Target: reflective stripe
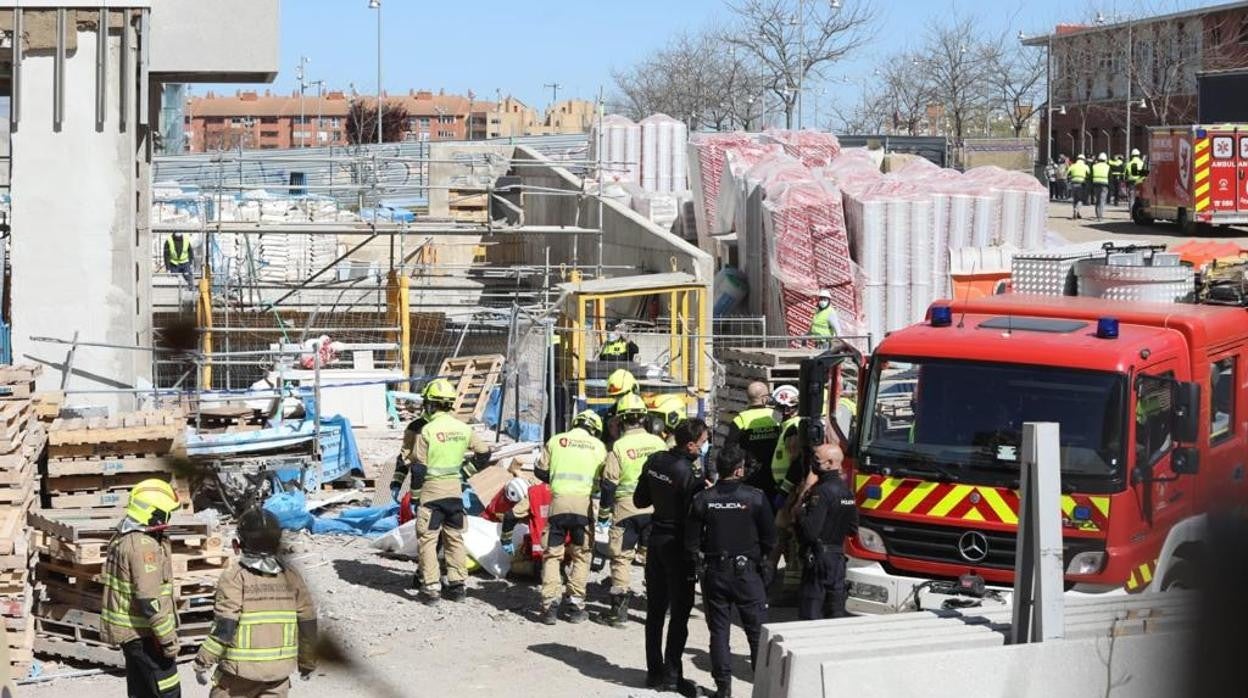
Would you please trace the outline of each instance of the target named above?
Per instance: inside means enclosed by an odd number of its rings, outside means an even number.
[[[120,579],[107,573],[102,576],[102,582],[106,587],[125,595],[134,595],[137,591],[135,585]],[[173,588],[172,584],[165,584],[160,587],[159,592],[160,596],[173,596]]]
[[[238,623],[236,646],[224,648],[224,659],[245,662],[274,661],[297,658],[298,646],[297,611],[254,611],[241,614]],[[266,625],[281,625],[282,641],[281,647],[270,647],[256,648],[252,646],[254,627]]]
[[[600,352],[600,356],[622,356],[627,354],[629,349],[627,341],[623,340],[618,340],[609,343],[604,346]]]
[[[552,495],[573,497],[588,496],[592,493],[595,480],[606,457],[605,447],[581,428],[576,428],[570,431],[556,435],[546,442],[549,455],[549,469]]]
[[[214,657],[221,657],[226,649],[216,637],[210,635],[204,642],[202,646],[203,650]]]
[[[241,625],[249,625],[271,623],[293,623],[297,622],[297,614],[293,611],[258,611],[256,612],[246,612],[242,613],[238,622]]]
[[[275,661],[293,659],[298,659],[298,650],[297,646],[292,647],[288,646],[279,648],[265,649],[255,649],[227,648],[224,659],[243,662]]]
[[[171,235],[166,240],[166,248],[169,255],[171,264],[185,264],[190,262],[190,258],[189,254],[190,248],[190,241],[183,237],[181,251],[175,245],[175,241]]]
[[[635,490],[645,464],[652,454],[666,449],[665,441],[656,436],[644,431],[625,433],[613,444],[613,451],[620,467],[620,471],[616,494],[617,498],[631,495]]]
[[[108,609],[101,609],[101,619],[108,624],[133,629],[150,629],[158,636],[168,635],[175,630],[175,621],[171,614],[154,627],[147,618],[128,614]]]
[[[471,429],[448,412],[440,412],[427,422],[421,432],[426,444],[426,480],[446,480],[459,478],[460,471],[471,441]]]
[[[160,692],[167,692],[180,684],[180,680],[178,674],[174,673],[174,674],[164,679],[157,680],[157,687]]]

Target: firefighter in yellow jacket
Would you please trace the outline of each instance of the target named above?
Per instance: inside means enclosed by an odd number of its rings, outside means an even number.
[[[181,695],[176,663],[179,647],[173,599],[171,549],[163,534],[170,516],[179,506],[178,497],[168,482],[157,479],[147,479],[135,486],[130,494],[124,517],[109,544],[103,577],[105,587],[101,615],[101,632],[103,641],[120,647],[124,656],[127,681],[127,693],[130,698],[175,698]]]
[[[463,601],[466,595],[467,555],[462,536],[467,525],[463,501],[463,481],[489,463],[489,446],[477,436],[470,427],[451,414],[457,392],[447,379],[435,379],[424,390],[424,411],[428,418],[415,440],[410,458],[412,500],[419,503],[416,514],[419,564],[419,582],[422,599],[426,605],[436,604],[442,596],[453,601]],[[443,543],[448,583],[440,590],[441,577],[437,551],[439,540]],[[472,451],[473,464],[465,464],[465,458]]]
[[[254,507],[243,513],[238,522],[237,560],[231,562],[219,579],[215,599],[215,616],[211,632],[195,659],[195,673],[200,684],[207,685],[210,667],[218,665],[209,698],[282,698],[287,695],[290,685],[289,677],[296,669],[305,681],[315,669],[316,611],[302,577],[277,557],[282,532],[274,514]]]
[[[644,548],[648,538],[653,507],[639,508],[633,504],[633,495],[645,463],[651,455],[667,449],[666,441],[646,430],[648,411],[644,400],[636,394],[626,394],[617,403],[616,415],[621,419],[624,432],[615,442],[607,456],[600,483],[599,523],[611,522],[608,539],[610,556],[610,613],[603,617],[605,622],[616,627],[624,627],[628,619],[631,568],[638,548]]]

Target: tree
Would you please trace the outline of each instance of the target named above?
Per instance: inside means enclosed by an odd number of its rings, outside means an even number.
[[[784,108],[786,127],[793,128],[801,88],[812,78],[824,79],[826,69],[848,56],[871,39],[876,12],[868,0],[855,0],[844,5],[818,0],[733,0],[727,3],[738,23],[723,39],[756,62],[765,89],[779,99]]]
[[[934,87],[924,70],[917,69],[921,59],[915,53],[902,53],[885,62],[875,70],[875,78],[883,84],[883,92],[879,98],[887,112],[894,131],[901,131],[910,136],[919,135],[919,126],[928,118],[928,109],[935,99]]]
[[[992,100],[991,66],[995,60],[998,42],[986,42],[974,38],[982,33],[974,20],[968,17],[954,16],[947,21],[929,26],[923,45],[913,67],[928,76],[935,101],[942,105],[952,124],[952,134],[957,142],[962,142],[967,121],[972,113],[983,110]]]
[[[357,99],[352,102],[348,114],[346,127],[348,142],[353,145],[376,143],[377,103]],[[403,105],[395,103],[384,103],[382,110],[382,134],[384,142],[395,142],[402,141],[409,125],[410,115]]]
[[[1011,47],[1003,42],[990,52],[987,73],[997,107],[1005,114],[1016,138],[1020,136],[1034,115],[1036,102],[1042,101],[1046,71],[1046,57],[1043,53],[1024,47]]]
[[[886,92],[873,90],[863,84],[857,102],[847,107],[836,103],[831,106],[832,118],[828,126],[829,130],[842,134],[878,134],[883,132],[885,124],[895,116],[890,107],[891,102]]]

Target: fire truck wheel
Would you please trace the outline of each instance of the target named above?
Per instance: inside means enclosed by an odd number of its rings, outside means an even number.
[[[1199,224],[1191,218],[1189,213],[1186,209],[1181,208],[1178,213],[1178,217],[1176,222],[1182,234],[1186,236],[1195,236],[1198,231]]]
[[[1145,226],[1149,226],[1154,223],[1154,219],[1150,216],[1146,214],[1144,206],[1137,200],[1131,212],[1132,221],[1138,225]]]
[[[1195,566],[1187,560],[1177,559],[1171,565],[1161,583],[1161,590],[1165,591],[1173,589],[1180,590],[1193,590],[1198,588],[1195,579]]]

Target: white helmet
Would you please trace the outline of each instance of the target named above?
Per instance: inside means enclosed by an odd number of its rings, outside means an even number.
[[[1141,155],[1140,151],[1136,148],[1131,149],[1131,156],[1133,157],[1137,157]]]
[[[515,477],[508,482],[504,489],[504,494],[507,500],[513,503],[518,503],[526,497],[530,486],[528,481],[521,477]]]
[[[823,299],[825,298],[831,300],[832,296],[831,291],[826,289],[822,289],[818,294],[818,298]]]
[[[798,406],[799,392],[797,388],[791,385],[786,384],[778,387],[772,392],[772,399],[775,404],[782,408],[792,408]]]
[[[1102,152],[1097,155],[1097,161],[1099,162],[1103,162],[1107,161],[1107,157],[1106,153]]]

